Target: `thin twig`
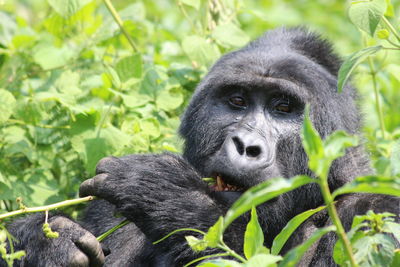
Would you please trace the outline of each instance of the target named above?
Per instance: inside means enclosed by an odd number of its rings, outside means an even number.
[[[113,5],[110,0],[103,0],[107,8],[110,12],[114,19],[117,23],[120,29],[127,39],[134,52],[137,52],[138,50],[137,46],[136,45],[126,30],[123,25],[123,22]]]
[[[400,42],[400,36],[399,34],[393,26],[387,19],[386,17],[382,16],[382,20],[383,20],[390,30],[394,35],[399,42]]]
[[[40,212],[47,211],[64,207],[78,204],[93,200],[96,197],[92,196],[88,196],[86,197],[69,200],[64,201],[52,204],[46,206],[42,206],[29,208],[28,207],[14,211],[2,214],[0,214],[0,220],[22,214]]]

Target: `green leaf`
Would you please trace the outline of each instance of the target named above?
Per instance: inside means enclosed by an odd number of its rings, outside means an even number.
[[[396,249],[398,250],[395,250],[395,253],[391,263],[390,267],[396,267],[400,266],[400,249]]]
[[[391,171],[393,176],[400,174],[400,141],[398,141],[393,145],[392,150],[390,160]]]
[[[34,61],[38,64],[45,70],[56,68],[66,65],[72,58],[75,54],[72,49],[64,46],[60,48],[48,43],[41,43],[34,48],[33,57]]]
[[[196,9],[197,10],[199,10],[200,6],[200,0],[180,0],[180,2],[181,2]]]
[[[347,132],[341,131],[336,131],[325,139],[323,142],[325,156],[329,158],[331,160],[333,160],[342,156],[345,154],[345,150],[346,148],[356,146],[358,143],[358,138],[355,136],[351,136],[346,133]]]
[[[211,227],[209,229],[207,233],[204,237],[204,241],[208,242],[207,243],[207,246],[213,248],[217,247],[218,244],[221,239],[222,241],[223,229],[223,222],[224,220],[222,216],[221,216],[215,224]]]
[[[157,107],[166,111],[170,111],[175,109],[179,107],[183,102],[184,101],[184,97],[181,91],[177,90],[169,89],[171,90],[166,90],[164,89],[157,95],[156,102]]]
[[[211,260],[206,262],[200,263],[202,264],[197,265],[197,267],[239,267],[244,266],[239,263],[235,261],[231,260],[219,259],[214,259],[216,260]]]
[[[283,259],[279,264],[279,266],[286,267],[294,267],[299,262],[303,255],[308,249],[310,246],[324,235],[329,232],[337,230],[335,226],[328,226],[330,227],[321,228],[315,231],[305,242],[291,250],[285,255]]]
[[[140,54],[136,54],[131,56],[125,57],[119,60],[117,64],[115,69],[119,77],[122,82],[125,82],[131,78],[141,78],[143,70],[142,71],[143,66],[142,59]]]
[[[360,29],[368,33],[373,37],[377,27],[382,17],[385,14],[387,6],[385,0],[374,0],[370,1],[356,1],[352,2],[349,11],[349,16],[351,21]]]
[[[357,178],[334,191],[332,195],[334,199],[335,198],[340,195],[344,194],[353,193],[365,193],[384,194],[396,196],[400,197],[400,178],[392,178],[370,175],[372,176],[357,177]]]
[[[282,260],[282,257],[280,256],[268,254],[257,254],[250,258],[248,261],[244,266],[247,267],[269,267],[276,266],[276,263],[281,260]]]
[[[218,47],[199,36],[188,36],[183,39],[182,46],[183,50],[192,61],[196,64],[202,66],[208,66],[218,58],[220,54]]]
[[[315,180],[307,176],[297,176],[289,179],[283,178],[273,178],[251,188],[244,193],[231,207],[226,214],[224,222],[224,230],[237,218],[241,215],[250,210],[251,208],[292,190],[309,183],[315,182]]]
[[[286,242],[295,230],[307,219],[314,214],[326,208],[326,206],[322,206],[315,209],[308,210],[297,215],[290,220],[282,230],[275,238],[272,245],[271,249],[271,253],[275,255],[278,255]]]
[[[338,72],[338,81],[337,85],[338,89],[338,93],[342,91],[345,84],[356,67],[369,56],[370,56],[376,53],[382,49],[382,46],[378,45],[379,46],[368,47],[352,54],[344,61],[340,68]]]
[[[16,104],[16,100],[13,95],[13,94],[8,91],[4,89],[0,89],[0,123],[3,123],[7,121],[13,113],[13,109],[14,109]]]
[[[150,118],[142,120],[140,122],[141,133],[148,135],[153,138],[156,138],[160,136],[161,135],[160,126],[159,122],[154,118]]]
[[[309,116],[310,110],[308,105],[305,110],[305,114],[301,134],[303,146],[307,154],[309,159],[308,163],[309,167],[317,176],[324,177],[326,176],[330,166],[330,162],[325,160],[324,149],[322,140],[319,134],[313,126]]]
[[[361,266],[372,266],[370,267],[379,266],[387,266],[387,263],[390,263],[394,255],[394,251],[395,247],[394,242],[388,235],[382,234],[376,234],[371,236],[367,235],[363,237],[358,239],[356,242],[352,242],[354,252],[354,257],[357,263]]]
[[[196,252],[200,252],[206,249],[208,244],[205,240],[199,239],[193,236],[185,236],[185,238],[189,246]]]
[[[302,137],[303,146],[306,152],[309,157],[313,157],[315,156],[322,157],[323,155],[323,144],[321,138],[316,130],[312,124],[309,114],[309,106],[306,107],[306,108],[302,131],[301,133]]]
[[[52,8],[63,17],[67,18],[73,15],[77,12],[85,5],[91,1],[92,0],[47,0],[47,1]]]
[[[242,30],[239,27],[232,23],[226,23],[228,24],[223,24],[219,25],[214,29],[212,33],[212,37],[216,39],[219,43],[225,46],[240,47],[244,46],[248,43],[250,39],[248,35]]]
[[[391,233],[392,233],[399,243],[400,243],[400,225],[399,223],[391,222],[385,222],[383,227],[384,231],[384,232]]]
[[[249,259],[259,252],[259,250],[263,247],[264,239],[264,235],[261,227],[258,221],[256,209],[253,207],[251,211],[251,219],[247,225],[244,237],[244,246],[243,250],[245,255],[247,259]]]

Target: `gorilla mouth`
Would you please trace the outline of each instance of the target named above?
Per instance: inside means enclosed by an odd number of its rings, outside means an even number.
[[[245,191],[244,188],[240,187],[236,185],[231,184],[226,181],[228,181],[232,180],[227,177],[222,175],[223,174],[217,174],[213,175],[214,180],[212,184],[210,185],[210,189],[213,191],[219,192],[226,191],[243,192]]]

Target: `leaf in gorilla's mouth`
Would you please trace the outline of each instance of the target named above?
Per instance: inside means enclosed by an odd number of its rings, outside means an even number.
[[[211,190],[219,192],[226,191],[230,191],[243,192],[244,190],[244,189],[235,185],[230,184],[226,182],[221,174],[216,174],[213,182],[209,184]]]

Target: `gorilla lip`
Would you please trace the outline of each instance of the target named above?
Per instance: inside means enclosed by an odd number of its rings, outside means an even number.
[[[222,175],[218,174],[216,174],[215,177],[215,184],[211,185],[210,188],[214,191],[220,192],[223,191],[236,191],[241,192],[239,191],[244,191],[243,188],[227,183],[223,180]]]

